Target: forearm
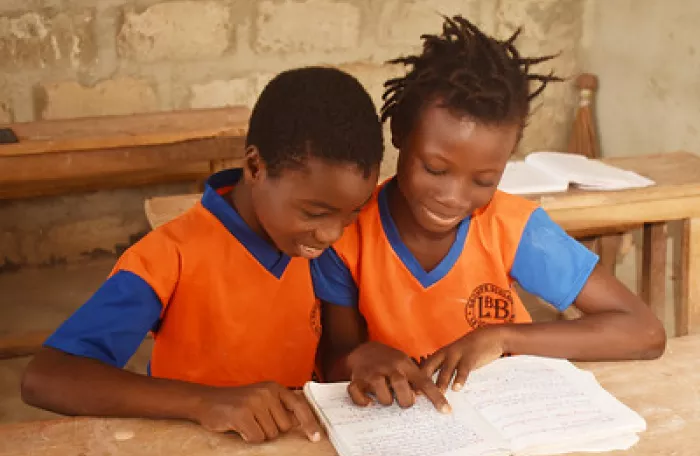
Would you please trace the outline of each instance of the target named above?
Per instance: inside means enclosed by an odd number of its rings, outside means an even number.
[[[158,419],[182,419],[194,421],[201,395],[208,387],[177,381],[147,377],[113,367],[91,359],[70,355],[54,349],[43,348],[29,365],[22,381],[22,397],[28,404],[66,415],[82,415],[112,417],[138,417]]]
[[[509,353],[564,358],[581,361],[644,359],[654,359],[664,352],[666,338],[663,328],[658,320],[641,321],[624,312],[611,311],[598,314],[586,315],[577,320],[505,325],[497,330],[502,331],[505,352]]]
[[[324,378],[324,381],[329,382],[334,382],[349,381],[351,376],[350,370],[347,363],[347,358],[351,351],[349,350],[341,350],[343,351],[326,354],[322,360],[322,366]]]

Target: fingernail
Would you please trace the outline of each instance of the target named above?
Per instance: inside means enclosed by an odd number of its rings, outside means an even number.
[[[312,442],[319,442],[321,439],[320,433],[319,432],[315,432],[309,437]]]
[[[463,388],[463,384],[461,383],[454,383],[453,386],[453,390],[457,392],[461,390]]]
[[[441,407],[440,412],[444,414],[448,414],[452,412],[452,409],[450,405],[446,404]]]

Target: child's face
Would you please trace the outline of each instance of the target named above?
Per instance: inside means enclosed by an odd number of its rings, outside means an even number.
[[[521,128],[519,124],[489,125],[478,123],[467,117],[457,117],[436,102],[424,107],[412,130],[405,138],[394,137],[394,143],[400,150],[397,177],[399,186],[417,223],[428,232],[445,233],[455,229],[460,222],[475,210],[488,204],[495,192],[507,162],[516,146]]]
[[[260,224],[279,250],[291,256],[299,256],[311,259],[317,257],[341,236],[345,227],[354,221],[359,211],[369,199],[377,184],[378,168],[366,177],[361,169],[353,164],[338,164],[326,162],[317,158],[309,158],[301,169],[292,168],[282,170],[277,177],[266,176],[264,170],[262,176],[255,180],[252,190],[253,206]]]

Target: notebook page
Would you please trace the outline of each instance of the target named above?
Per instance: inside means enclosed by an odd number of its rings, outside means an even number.
[[[538,168],[547,173],[551,173],[564,178],[570,182],[588,190],[617,190],[650,186],[655,182],[634,172],[611,166],[596,160],[591,160],[581,155],[555,152],[535,152],[526,157],[525,162],[533,167]]]
[[[403,410],[397,404],[387,407],[378,404],[360,408],[352,403],[347,392],[347,383],[320,384],[307,382],[304,391],[324,423],[332,443],[341,456],[507,456],[511,454],[498,434],[475,413],[465,401],[451,401],[454,413],[447,415],[439,413],[425,397],[418,397],[415,407]]]
[[[569,443],[559,446],[555,445],[551,445],[529,449],[518,454],[518,456],[546,456],[564,454],[574,452],[588,452],[592,453],[616,451],[621,451],[629,449],[639,441],[639,436],[636,434],[628,434],[622,436],[607,438],[602,440],[598,440],[577,445]]]
[[[498,189],[505,192],[518,195],[563,192],[567,191],[569,184],[567,180],[551,174],[537,168],[529,165],[523,161],[511,161],[507,163],[504,173],[498,186]]]
[[[622,404],[599,385],[592,374],[578,369],[567,361],[527,356],[516,356],[500,359],[472,373],[466,385],[465,394],[474,408],[510,442],[510,446],[517,454],[527,454],[528,449],[553,447],[562,453],[569,446],[572,451],[582,448],[583,444],[636,433],[644,430],[646,426],[643,418]]]

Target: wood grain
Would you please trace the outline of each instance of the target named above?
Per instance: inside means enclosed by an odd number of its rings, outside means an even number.
[[[310,443],[297,432],[271,443],[253,446],[245,444],[235,435],[210,433],[195,425],[187,423],[130,419],[66,418],[55,420],[13,424],[0,426],[0,456],[21,455],[45,456],[86,455],[154,456],[213,456],[233,454],[243,456],[332,456],[336,454],[327,439],[317,444]],[[695,389],[700,383],[700,372],[695,361],[700,350],[700,335],[670,340],[665,356],[658,360],[614,363],[583,363],[579,365],[594,373],[601,384],[621,401],[642,415],[647,420],[648,430],[641,434],[640,442],[624,454],[634,456],[655,456],[660,455],[697,456],[697,436],[700,432],[700,398]]]

